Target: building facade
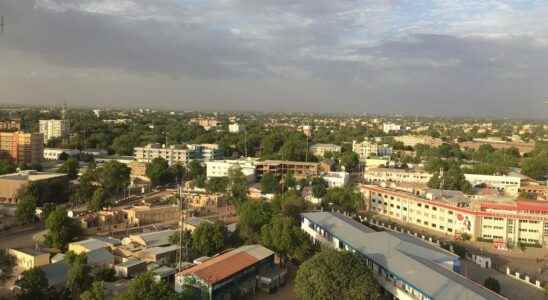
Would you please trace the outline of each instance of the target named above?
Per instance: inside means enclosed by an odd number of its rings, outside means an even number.
[[[0,203],[9,204],[17,204],[17,195],[18,191],[25,187],[30,183],[46,183],[50,181],[62,179],[67,179],[67,174],[56,173],[40,172],[30,170],[26,170],[16,173],[0,175]]]
[[[347,172],[329,172],[322,176],[322,177],[327,183],[329,188],[339,187],[343,187],[347,185],[349,182],[350,178],[350,174]]]
[[[195,159],[199,160],[208,161],[222,158],[222,154],[217,144],[186,144],[165,146],[160,144],[149,144],[143,147],[138,147],[134,148],[135,159],[140,162],[149,163],[154,159],[159,157],[164,159],[171,165],[179,163],[185,165],[191,160]]]
[[[230,170],[236,169],[240,169],[249,182],[255,181],[256,173],[256,165],[257,159],[249,159],[229,160],[209,161],[205,163],[206,165],[206,172],[207,178],[225,177],[229,177]]]
[[[0,131],[20,131],[21,129],[21,120],[19,119],[3,119],[5,120],[0,120]]]
[[[17,164],[25,164],[27,165],[38,164],[42,162],[44,149],[43,144],[43,138],[42,134],[32,133],[25,133],[18,131],[16,132],[0,132],[0,155],[10,159]]]
[[[310,147],[310,151],[314,156],[322,158],[326,155],[324,154],[329,152],[334,154],[336,153],[340,153],[342,148],[343,147],[333,144],[315,144]]]
[[[50,148],[44,148],[43,152],[43,156],[45,160],[59,160],[62,153],[64,153],[68,155],[69,156],[75,156],[81,153],[78,149],[70,149]]]
[[[31,249],[9,249],[8,253],[15,258],[16,264],[18,266],[23,270],[28,270],[37,267],[43,266],[49,264],[49,253],[42,252]]]
[[[177,206],[169,205],[163,206],[135,206],[124,210],[127,215],[127,221],[130,226],[141,226],[149,224],[157,223],[172,222],[177,221],[180,216],[180,211]]]
[[[353,152],[357,153],[360,159],[360,161],[364,161],[368,158],[374,156],[391,156],[393,152],[393,149],[387,145],[380,145],[373,141],[366,140],[362,142],[353,141],[352,148]]]
[[[512,176],[499,176],[493,175],[471,174],[465,174],[465,179],[473,186],[485,186],[486,188],[512,196],[517,196],[519,192],[521,181],[520,177]]]
[[[417,169],[411,170],[406,169],[384,168],[369,168],[363,173],[364,179],[367,183],[372,183],[379,184],[391,182],[396,183],[426,184],[432,178],[432,174],[422,170]]]
[[[290,173],[292,173],[297,177],[318,176],[320,169],[320,163],[308,162],[287,161],[277,160],[266,160],[264,161],[258,161],[256,164],[256,168],[257,176],[261,176],[266,173],[273,173],[279,175]]]
[[[59,138],[67,136],[69,133],[68,122],[65,120],[61,120],[51,119],[49,120],[39,120],[39,131],[43,136],[44,144],[48,142],[51,138]]]

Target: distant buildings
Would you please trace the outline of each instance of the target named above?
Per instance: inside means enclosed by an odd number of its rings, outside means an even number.
[[[330,172],[325,174],[321,177],[327,182],[329,188],[339,187],[343,187],[347,185],[349,182],[350,178],[350,174],[347,172]]]
[[[127,219],[128,225],[135,226],[141,226],[156,223],[172,222],[176,222],[180,215],[180,211],[176,205],[164,205],[162,206],[136,206],[129,208],[123,210],[127,213]]]
[[[481,174],[465,174],[465,179],[473,185],[471,186],[482,186],[489,189],[512,196],[517,196],[519,192],[521,180],[520,177],[512,176],[483,175]]]
[[[460,268],[460,258],[454,254],[413,237],[398,233],[388,232],[376,232],[372,229],[345,216],[339,214],[327,212],[311,212],[301,214],[302,218],[301,229],[313,238],[315,242],[337,249],[350,251],[363,257],[372,270],[375,277],[381,286],[395,298],[408,300],[415,299],[464,300],[501,300],[506,299],[484,287],[473,282],[457,273]]]
[[[239,133],[241,130],[241,126],[237,123],[232,123],[228,125],[228,129],[230,133]]]
[[[293,161],[271,160],[267,160],[263,161],[257,161],[256,166],[257,175],[261,176],[266,173],[271,173],[279,175],[290,173],[297,177],[317,176],[320,171],[320,164],[313,162],[299,162]]]
[[[401,130],[401,126],[397,124],[393,123],[383,123],[382,128],[383,132],[388,134],[389,133],[394,132],[398,132]]]
[[[213,128],[218,126],[220,122],[215,118],[207,118],[203,117],[205,118],[193,118],[189,121],[202,127],[206,130],[209,130]]]
[[[25,133],[18,131],[16,132],[0,132],[0,155],[10,159],[17,164],[24,164],[29,165],[42,163],[43,155],[43,138],[42,134],[34,133]]]
[[[3,119],[5,120],[0,120],[0,131],[20,131],[21,129],[21,120],[19,119]]]
[[[175,281],[175,292],[195,291],[199,299],[230,299],[235,294],[242,296],[254,294],[257,288],[263,288],[269,290],[273,287],[279,286],[285,279],[285,273],[277,269],[274,262],[274,252],[260,245],[246,245],[220,255],[205,260],[196,265],[176,274]]]
[[[46,183],[53,180],[62,179],[66,179],[67,174],[55,173],[43,172],[39,172],[31,170],[27,170],[16,173],[0,175],[0,203],[11,204],[17,204],[17,194],[19,190],[25,187],[30,183]]]
[[[31,248],[23,248],[19,249],[9,249],[8,253],[15,258],[16,265],[23,270],[27,270],[49,264],[49,253],[45,252],[38,251]]]
[[[310,147],[310,151],[313,155],[317,157],[324,158],[325,154],[325,153],[329,152],[334,154],[342,152],[341,151],[342,147],[337,145],[331,144],[315,144]]]
[[[397,183],[427,184],[433,175],[421,169],[407,169],[385,168],[368,168],[363,174],[365,182],[377,184],[381,184],[390,182]]]
[[[440,139],[439,139],[424,135],[404,135],[400,136],[393,136],[394,140],[402,143],[406,146],[409,146],[414,147],[419,144],[428,145],[426,146],[437,147],[439,146],[444,142]]]
[[[43,156],[45,160],[59,160],[61,155],[64,153],[68,155],[69,156],[75,156],[79,154],[80,154],[80,150],[76,149],[70,149],[50,148],[44,148],[43,152]]]
[[[470,149],[477,150],[481,145],[486,144],[491,145],[495,149],[507,149],[514,148],[518,149],[520,155],[533,151],[535,147],[535,143],[511,142],[491,140],[492,139],[475,139],[472,141],[459,142],[459,146],[464,149]]]
[[[39,120],[39,131],[43,136],[44,140],[44,144],[48,142],[50,139],[57,138],[66,137],[69,133],[68,122],[65,120],[61,120],[52,119],[48,120]]]
[[[214,144],[186,144],[165,146],[160,144],[149,144],[144,147],[138,147],[134,148],[135,159],[140,162],[150,163],[155,158],[160,157],[164,159],[171,165],[179,163],[184,165],[194,159],[207,161],[219,159],[222,157],[222,153],[219,149],[218,145]]]
[[[353,141],[352,148],[353,152],[357,153],[360,159],[360,161],[364,161],[368,158],[375,156],[391,156],[393,152],[393,148],[386,144],[382,145],[377,144],[376,142],[366,140],[362,142]]]

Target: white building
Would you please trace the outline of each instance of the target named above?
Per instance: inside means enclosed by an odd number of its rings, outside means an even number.
[[[474,186],[485,185],[486,188],[492,189],[497,191],[508,195],[515,196],[519,194],[520,183],[521,183],[520,177],[514,176],[499,176],[493,175],[471,174],[465,174],[465,179],[470,182]]]
[[[241,129],[241,126],[237,123],[232,123],[228,125],[228,129],[230,133],[239,133]]]
[[[218,177],[227,177],[232,169],[240,168],[240,169],[249,182],[255,181],[256,177],[256,159],[248,158],[249,159],[229,160],[209,161],[205,163],[206,165],[206,174],[208,179]]]
[[[79,154],[81,152],[77,149],[70,149],[50,148],[44,148],[44,159],[47,160],[57,160],[61,159],[59,158],[62,153],[65,153],[70,156],[75,156]]]
[[[47,143],[50,139],[55,138],[65,137],[68,133],[68,123],[64,120],[49,119],[51,120],[39,120],[39,131],[44,137],[44,143]]]
[[[325,153],[329,152],[334,153],[340,153],[342,148],[340,146],[333,144],[315,144],[310,147],[310,149],[311,153],[315,156],[323,158],[325,154]]]
[[[376,142],[366,140],[360,143],[353,140],[352,147],[353,152],[357,153],[361,161],[365,161],[368,158],[372,156],[391,156],[393,152],[392,148],[386,144],[382,145],[377,144]]]
[[[323,176],[323,178],[327,183],[329,188],[339,187],[343,187],[347,185],[349,181],[351,175],[347,172],[329,172]]]
[[[399,183],[424,184],[427,184],[432,176],[433,175],[425,171],[416,169],[412,170],[403,169],[387,168],[368,168],[364,173],[364,180],[369,183],[373,183],[378,184],[390,182]]]
[[[164,159],[171,165],[179,163],[184,165],[193,159],[208,161],[217,159],[222,156],[217,144],[187,144],[166,146],[161,144],[149,144],[143,147],[138,147],[134,148],[135,159],[140,162],[150,163],[154,159],[160,157]]]
[[[401,130],[401,126],[397,124],[393,123],[383,123],[382,127],[383,131],[383,132],[387,133],[394,132],[398,132]]]

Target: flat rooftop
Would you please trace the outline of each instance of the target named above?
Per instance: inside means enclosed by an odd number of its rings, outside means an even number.
[[[375,232],[370,228],[358,222],[339,214],[328,212],[313,212],[300,214],[305,218],[318,225],[338,238],[360,253],[392,273],[404,281],[420,290],[434,299],[447,300],[501,300],[505,298],[464,277],[457,273],[443,267],[441,263],[459,260],[457,256],[445,250],[408,235],[389,232]]]
[[[13,173],[2,175],[0,175],[0,180],[26,181],[38,181],[64,177],[68,175],[62,173],[42,172],[34,171],[30,170],[26,170],[17,173]]]

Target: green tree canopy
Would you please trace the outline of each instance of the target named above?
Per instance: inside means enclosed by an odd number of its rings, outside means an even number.
[[[371,300],[380,299],[380,288],[364,260],[355,254],[348,252],[340,252],[333,250],[324,250],[303,263],[299,268],[295,280],[295,290],[300,299],[307,300],[328,300],[333,299],[335,294],[337,299],[346,300]]]
[[[91,288],[80,295],[80,299],[83,300],[103,300],[105,299],[104,286],[104,282],[102,281],[96,281],[92,284]]]
[[[309,238],[297,225],[294,219],[283,216],[274,216],[269,224],[264,225],[261,229],[261,235],[260,240],[261,244],[277,253],[284,263],[290,258],[296,259],[301,263],[314,253],[314,247]]]
[[[130,169],[126,165],[121,163],[117,161],[108,161],[101,167],[96,170],[97,175],[96,178],[101,184],[107,194],[115,196],[119,195],[127,188],[130,182]]]
[[[57,171],[61,173],[67,174],[68,178],[72,180],[77,178],[78,176],[79,165],[78,161],[74,158],[68,158],[67,160],[63,162],[63,164],[59,167]]]
[[[117,300],[156,300],[160,299],[165,300],[170,300],[183,299],[175,293],[175,291],[162,281],[158,282],[154,279],[152,273],[148,272],[137,277],[131,281],[127,290],[127,291],[114,298]]]
[[[489,277],[485,279],[484,284],[485,287],[495,292],[496,293],[500,293],[501,288],[500,284],[498,280],[492,277]]]
[[[17,297],[20,300],[48,300],[48,280],[44,272],[39,268],[36,267],[25,271],[21,274],[21,278],[15,283],[21,290]]]
[[[319,177],[314,177],[316,178],[313,178],[311,183],[312,191],[313,196],[317,198],[322,198],[327,192],[328,184],[323,178]]]
[[[223,193],[227,191],[228,182],[228,178],[226,177],[214,177],[209,179],[206,185],[206,189],[210,192],[219,193]]]
[[[92,277],[90,276],[91,268],[87,263],[87,259],[85,254],[78,255],[71,251],[68,251],[65,257],[65,260],[69,267],[66,283],[66,287],[71,291],[73,298],[77,299],[82,292],[90,288],[93,281]]]
[[[263,202],[245,201],[237,210],[239,220],[238,227],[241,238],[246,241],[251,243],[259,240],[259,236],[260,230],[262,226],[269,223],[271,219],[272,215],[272,210],[268,203]]]
[[[220,223],[214,223],[204,222],[197,227],[192,234],[192,245],[193,253],[199,256],[211,256],[220,252],[224,248],[227,235],[226,229],[224,225]]]
[[[288,192],[281,194],[275,196],[272,200],[272,208],[274,212],[293,219],[296,221],[299,219],[299,214],[303,212],[306,207],[306,203],[304,199],[295,191],[288,191]]]
[[[16,166],[11,160],[7,159],[0,159],[0,175],[16,172]]]
[[[270,173],[265,173],[267,174],[263,174],[261,179],[260,180],[260,184],[262,193],[265,194],[270,194],[278,192],[279,188],[279,181],[277,177],[274,174]]]
[[[167,161],[161,157],[157,157],[152,160],[148,165],[146,169],[146,175],[151,181],[152,186],[164,185],[173,182],[173,175],[171,171]]]
[[[245,176],[242,172],[240,168],[234,168],[229,170],[228,180],[229,194],[231,201],[234,205],[239,206],[247,200],[247,194],[248,190],[247,185],[247,180]]]
[[[67,212],[65,208],[58,206],[55,211],[51,212],[47,219],[45,223],[47,231],[46,238],[46,243],[51,247],[59,249],[64,249],[68,243],[72,242],[74,239],[80,235],[81,228],[77,222],[71,218],[67,216]]]
[[[16,262],[14,257],[9,254],[7,249],[0,249],[0,264],[2,272],[0,272],[0,285],[4,280],[8,279],[11,275]]]
[[[361,196],[358,192],[354,191],[353,187],[336,187],[329,190],[325,196],[322,201],[322,206],[327,208],[332,207],[340,209],[347,212],[354,212],[358,209],[361,200]]]
[[[88,209],[92,210],[93,211],[99,211],[106,207],[108,207],[112,206],[112,202],[110,196],[105,192],[104,188],[100,187],[96,189],[95,190],[92,197],[91,198],[88,203]]]
[[[17,200],[16,210],[15,214],[17,222],[20,224],[26,224],[33,223],[35,219],[36,210],[38,198],[37,200],[37,194],[32,191],[32,185],[25,186],[27,187],[22,187],[18,192],[16,196]]]

